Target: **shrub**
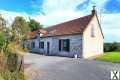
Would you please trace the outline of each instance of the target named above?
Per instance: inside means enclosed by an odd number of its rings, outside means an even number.
[[[3,72],[0,72],[0,76],[4,79],[2,80],[25,80],[24,73],[22,71],[18,72],[19,71],[12,72],[8,70],[7,70]]]
[[[113,43],[105,43],[104,46],[104,51],[106,52],[119,51],[120,51],[120,43],[115,42]]]
[[[7,58],[7,62],[8,70],[11,70],[9,71],[13,72],[17,70],[18,62],[18,56],[15,54],[9,54]]]

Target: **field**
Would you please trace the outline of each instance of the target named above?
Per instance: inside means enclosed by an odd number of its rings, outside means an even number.
[[[104,61],[112,62],[116,63],[120,63],[120,52],[107,52],[102,56],[98,57],[97,60]]]

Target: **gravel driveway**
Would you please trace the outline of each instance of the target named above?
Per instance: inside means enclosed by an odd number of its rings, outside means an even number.
[[[25,69],[26,75],[29,80],[110,80],[110,71],[112,70],[116,70],[120,71],[120,64],[117,64],[109,62],[105,62],[90,60],[78,59],[62,57],[46,56],[39,55],[35,54],[27,54],[25,57],[25,64],[29,64],[28,65]]]

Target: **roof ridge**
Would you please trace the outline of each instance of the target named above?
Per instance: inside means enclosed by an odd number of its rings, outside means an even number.
[[[90,14],[85,16],[84,16],[74,19],[67,21],[63,22],[53,25],[49,26],[43,29],[45,29],[55,27],[58,25],[65,24],[63,23],[68,23],[72,21],[73,21],[84,18],[90,16],[94,16]]]
[[[78,34],[82,34],[85,29],[88,25],[92,19],[94,15],[88,15],[78,18],[68,21],[54,25],[46,28],[43,30],[46,30],[46,35],[45,33],[42,37],[57,36],[65,35]]]

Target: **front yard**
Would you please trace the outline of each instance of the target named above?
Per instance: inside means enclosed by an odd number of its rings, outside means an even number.
[[[107,52],[102,56],[98,57],[97,60],[105,61],[117,63],[120,63],[120,52]]]

